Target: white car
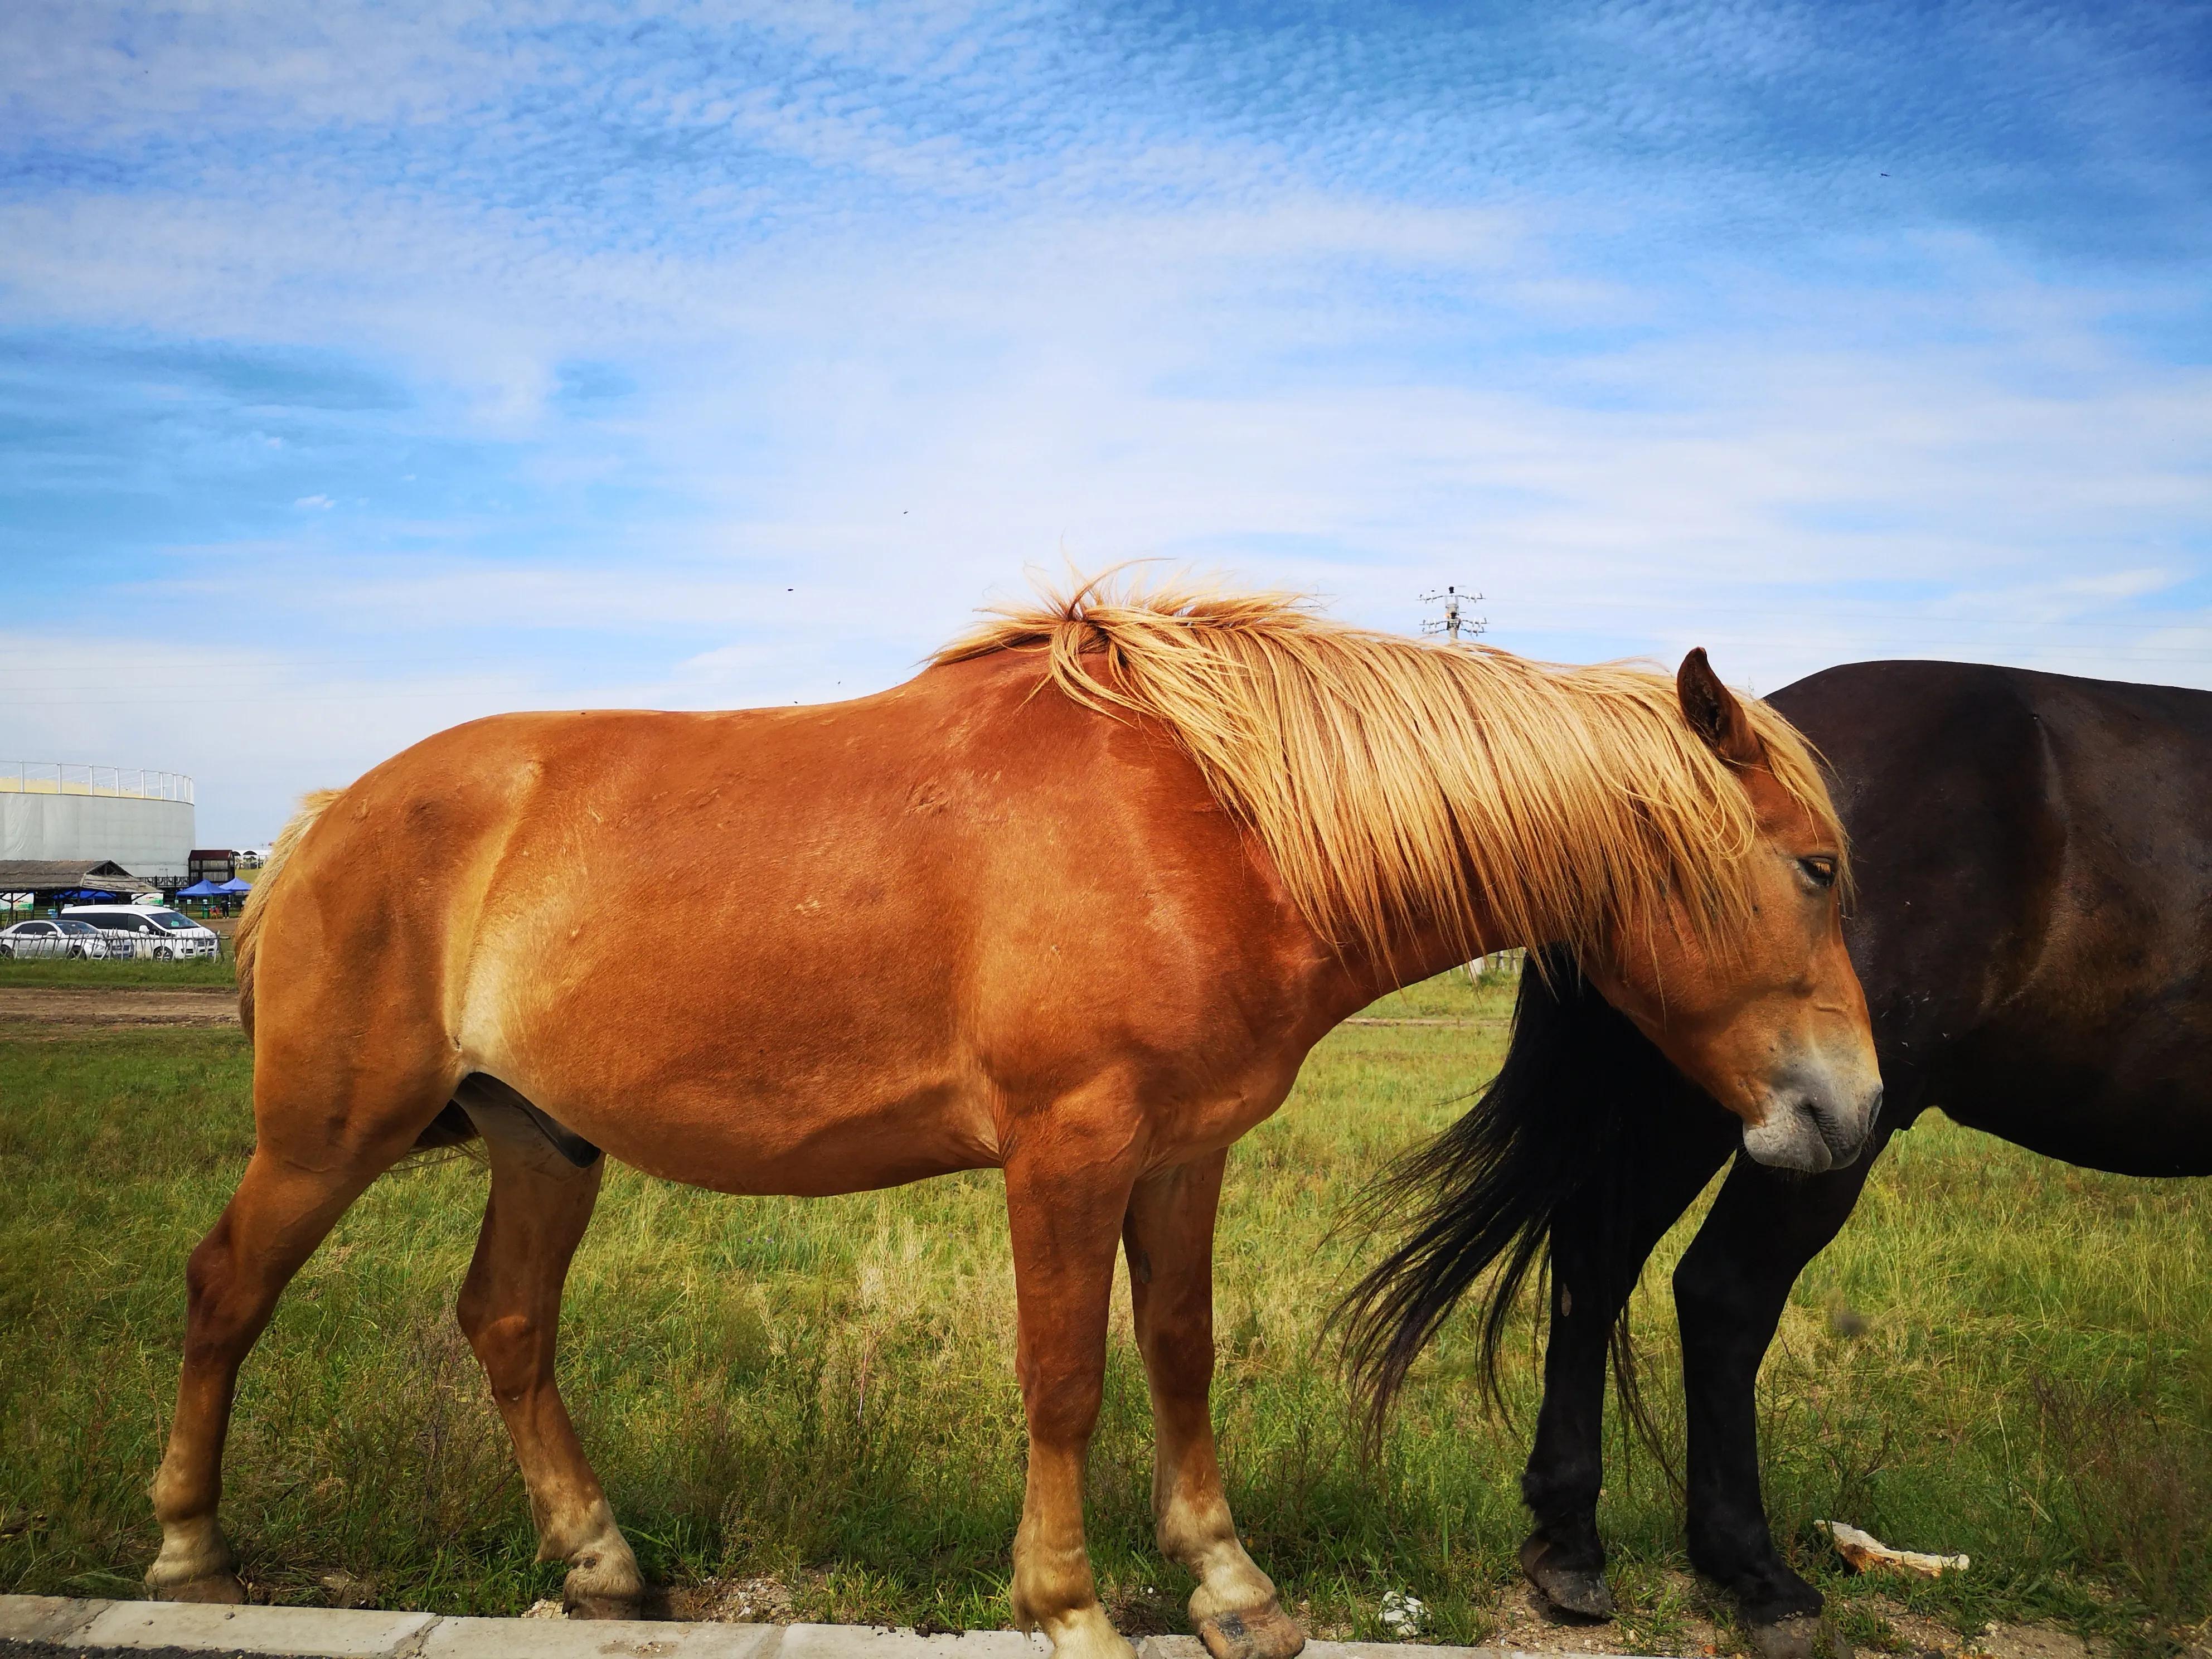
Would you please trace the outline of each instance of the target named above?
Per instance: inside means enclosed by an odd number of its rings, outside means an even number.
[[[112,952],[107,937],[91,922],[66,918],[61,921],[30,920],[0,929],[0,955],[15,959],[53,958],[104,958],[112,954],[128,954],[129,947]]]
[[[161,960],[216,957],[219,949],[219,935],[191,919],[168,908],[118,905],[64,906],[63,921],[75,919],[88,922],[107,936],[110,957],[149,957]]]

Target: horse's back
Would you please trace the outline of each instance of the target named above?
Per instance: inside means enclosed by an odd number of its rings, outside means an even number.
[[[2069,1161],[2143,1173],[2212,1172],[2212,693],[1970,665],[1886,661],[1830,669],[1778,693],[1774,700],[1835,764],[1863,895],[1850,936],[1893,1092],[1906,1112],[1925,1104]]]
[[[312,1023],[377,1011],[376,1026],[434,1029],[457,1075],[490,1074],[625,1161],[672,1176],[752,1190],[842,1191],[998,1161],[1006,1099],[1072,1086],[1073,1068],[1199,1049],[1215,1041],[1224,981],[1266,994],[1267,972],[1224,973],[1231,957],[1265,952],[1288,912],[1186,757],[1159,738],[1038,688],[1036,667],[1000,659],[933,671],[878,696],[823,707],[699,714],[627,712],[509,715],[453,728],[393,758],[351,787],[303,842],[265,925],[260,1019]]]

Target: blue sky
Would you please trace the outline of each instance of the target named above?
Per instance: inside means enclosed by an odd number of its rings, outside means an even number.
[[[347,779],[430,730],[497,708],[621,704],[705,708],[841,697],[890,684],[1026,568],[1156,556],[1320,592],[1345,617],[1408,629],[1443,581],[1480,587],[1496,643],[1562,659],[1711,647],[1724,674],[1765,690],[1827,663],[1880,655],[1958,656],[2126,678],[2212,683],[2212,9],[2202,4],[995,5],[225,5],[188,11],[15,0],[0,37],[0,757],[164,767],[198,776],[204,841],[265,839],[300,790]]]

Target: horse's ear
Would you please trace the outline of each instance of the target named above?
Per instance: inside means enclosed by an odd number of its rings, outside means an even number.
[[[1677,674],[1678,696],[1686,720],[1693,731],[1723,761],[1740,766],[1759,765],[1765,758],[1764,748],[1739,702],[1713,672],[1704,647],[1694,647],[1684,658]]]

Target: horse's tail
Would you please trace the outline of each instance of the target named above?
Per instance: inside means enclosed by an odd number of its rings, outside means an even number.
[[[258,929],[263,911],[297,844],[322,813],[345,792],[337,788],[311,792],[303,798],[298,809],[276,837],[269,857],[246,898],[234,935],[234,956],[241,1025],[250,1041],[253,1033],[254,970]]]
[[[1406,1225],[1408,1236],[1340,1302],[1330,1322],[1340,1334],[1345,1364],[1371,1443],[1419,1354],[1468,1290],[1495,1264],[1502,1264],[1481,1294],[1479,1376],[1485,1399],[1506,1413],[1498,1379],[1498,1352],[1514,1308],[1532,1273],[1550,1266],[1553,1224],[1572,1206],[1575,1227],[1595,1231],[1603,1261],[1616,1259],[1611,1237],[1626,1209],[1618,1198],[1635,1171],[1633,1077],[1656,1055],[1562,957],[1540,962],[1532,954],[1521,981],[1509,1048],[1501,1069],[1466,1115],[1437,1138],[1401,1157],[1356,1212],[1370,1227]],[[1641,1423],[1626,1302],[1612,1335],[1615,1378],[1630,1415]]]

